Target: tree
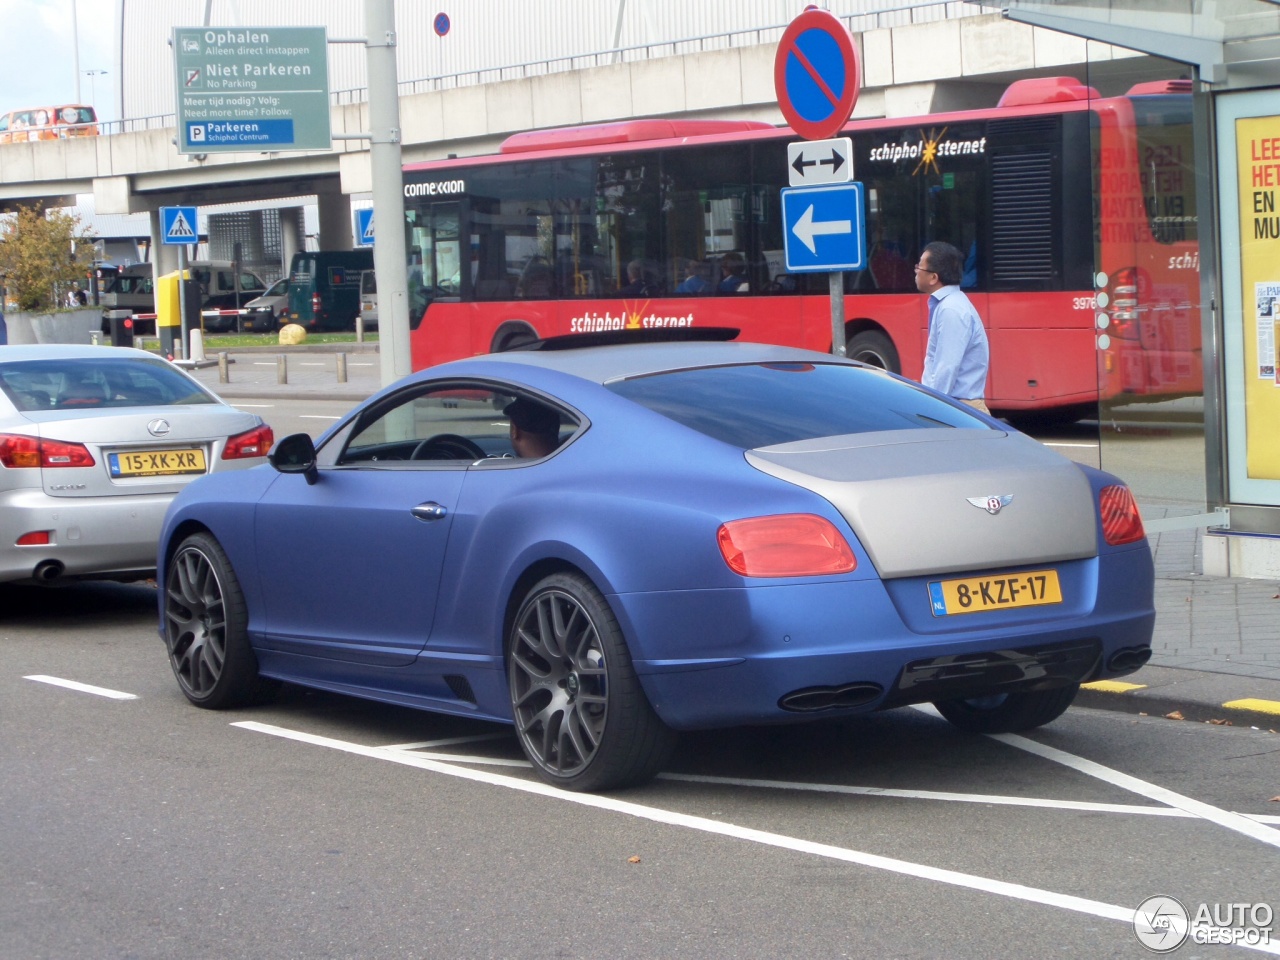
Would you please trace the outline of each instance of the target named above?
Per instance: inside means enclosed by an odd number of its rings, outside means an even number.
[[[0,272],[10,297],[21,311],[38,313],[56,311],[61,305],[60,294],[76,281],[83,283],[93,263],[93,238],[82,230],[79,216],[57,209],[45,211],[42,203],[23,207],[4,224],[0,239]]]

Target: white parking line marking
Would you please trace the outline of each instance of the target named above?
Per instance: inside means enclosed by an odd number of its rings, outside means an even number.
[[[251,409],[269,409],[274,407],[274,404],[263,404],[241,403],[234,404],[234,406],[238,408]]]
[[[299,419],[310,419],[333,420],[337,420],[341,418],[339,416],[319,415],[299,415]]]
[[[1050,447],[1063,447],[1074,448],[1095,449],[1100,445],[1095,442],[1078,443],[1068,442],[1057,442],[1041,441],[1042,445]]]
[[[1059,908],[1132,925],[1136,910],[1084,898],[815,842],[597,795],[565,792],[537,781],[527,781],[457,766],[404,751],[357,744],[252,721],[233,722],[231,726],[379,760],[385,760],[441,774],[652,821],[850,863]],[[1280,943],[1272,945],[1239,945],[1280,956]]]
[[[1152,800],[1166,804],[1272,846],[1280,848],[1280,833],[1248,817],[1210,805],[1086,759],[1014,734],[991,734],[992,738],[1006,744],[1060,764]]]
[[[1193,818],[1195,814],[1165,806],[1151,806],[976,794],[897,789],[847,785],[775,781],[744,778],[733,778],[667,773],[660,773],[659,779],[751,788],[790,790],[851,795],[1020,806],[1079,811],[1187,818]]]
[[[1148,806],[993,795],[897,789],[849,785],[778,781],[669,773],[658,773],[657,779],[739,787],[893,798],[1035,807],[1045,809],[1156,816],[1185,819],[1201,819],[1197,814],[1167,806]],[[414,751],[416,755],[439,761],[483,765],[531,768],[529,761],[460,754],[415,752],[427,746],[440,746],[476,740],[504,739],[506,735],[467,737],[416,744],[387,745],[381,749]],[[1259,823],[1280,825],[1280,815],[1235,813]]]
[[[510,733],[493,733],[495,734],[465,736],[412,743],[386,745],[384,749],[409,750],[417,750],[428,749],[467,743],[479,742],[510,738]]]
[[[118,700],[128,700],[137,699],[136,695],[95,686],[60,678],[44,675],[30,675],[23,678],[26,679],[61,687],[72,690]]]

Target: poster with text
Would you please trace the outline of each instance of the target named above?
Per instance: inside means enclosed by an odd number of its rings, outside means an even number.
[[[1242,292],[1245,358],[1245,407],[1247,470],[1249,478],[1280,479],[1280,393],[1276,377],[1276,299],[1280,294],[1280,116],[1240,118],[1236,125]]]

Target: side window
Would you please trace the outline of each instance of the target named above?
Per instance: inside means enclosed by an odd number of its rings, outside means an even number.
[[[571,416],[542,401],[476,384],[432,384],[410,390],[367,412],[363,420],[355,424],[334,464],[347,467],[466,466],[481,460],[535,459],[551,454],[578,425]]]

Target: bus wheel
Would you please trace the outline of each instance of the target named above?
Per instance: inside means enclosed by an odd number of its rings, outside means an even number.
[[[848,358],[873,366],[881,368],[896,374],[901,373],[901,367],[898,353],[891,340],[883,333],[877,330],[865,330],[852,337],[846,348],[846,354]]]
[[[496,338],[491,351],[495,353],[510,351],[534,342],[538,339],[535,333],[526,326],[518,329],[499,334]]]

